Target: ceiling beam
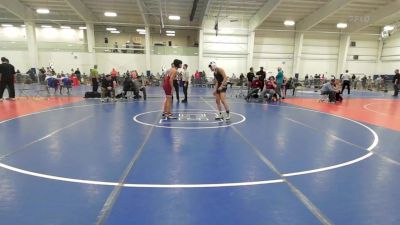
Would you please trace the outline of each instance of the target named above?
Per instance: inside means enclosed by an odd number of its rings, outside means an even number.
[[[86,22],[93,22],[97,21],[97,19],[94,15],[86,6],[81,0],[65,0],[65,1],[76,13],[76,14]]]
[[[25,6],[24,4],[17,0],[0,0],[0,6],[4,8],[22,20],[27,21],[34,19],[35,15],[35,12],[31,9]]]
[[[149,20],[148,15],[145,4],[144,4],[143,0],[132,0],[135,1],[138,6],[138,8],[140,12],[142,17],[145,24],[145,26],[149,26]]]
[[[268,0],[258,11],[254,16],[250,18],[249,23],[249,30],[252,31],[253,31],[261,25],[267,18],[267,17],[271,15],[273,11],[277,8],[282,1],[283,0]]]
[[[301,31],[306,31],[310,29],[315,26],[328,17],[332,15],[344,7],[352,1],[350,0],[331,0],[331,1],[324,5],[316,11],[313,12],[313,13],[306,17],[302,20],[296,25],[296,30]]]
[[[205,17],[208,13],[211,3],[212,0],[204,0],[204,3],[205,7],[203,11],[202,12],[199,17],[200,19],[200,24],[201,28],[203,28],[205,23]]]
[[[196,11],[198,3],[199,0],[194,0],[190,16],[190,22],[192,22],[194,18]]]
[[[388,17],[392,16],[394,14],[398,13],[400,9],[400,0],[397,0],[377,9],[362,17],[361,18],[361,19],[349,24],[347,31],[348,33],[352,33],[360,31],[365,28],[366,28],[383,20]]]

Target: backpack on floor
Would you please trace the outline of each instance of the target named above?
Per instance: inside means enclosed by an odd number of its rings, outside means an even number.
[[[121,93],[117,95],[116,94],[115,98],[120,99],[126,97],[122,94],[124,93]]]
[[[97,92],[86,92],[84,98],[100,98],[101,96],[101,94]]]

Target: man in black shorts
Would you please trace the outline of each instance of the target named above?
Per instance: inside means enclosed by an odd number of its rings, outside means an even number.
[[[14,66],[10,64],[8,59],[4,57],[1,58],[0,71],[0,101],[4,100],[3,99],[4,89],[8,88],[9,95],[8,99],[14,101],[15,99],[15,90],[14,83],[16,74]]]
[[[216,102],[219,113],[216,117],[215,119],[219,120],[223,119],[221,103],[223,104],[227,115],[225,119],[230,121],[230,114],[229,107],[226,101],[227,79],[228,81],[228,79],[225,72],[222,68],[217,67],[215,62],[211,62],[208,67],[214,72],[215,84],[215,89],[213,93],[213,94],[216,98]]]

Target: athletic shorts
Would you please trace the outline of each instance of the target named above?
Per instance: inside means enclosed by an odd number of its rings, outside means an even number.
[[[172,87],[169,85],[165,85],[163,88],[165,92],[166,96],[172,96]]]
[[[222,93],[226,93],[227,89],[227,87],[222,88],[221,92],[220,90],[219,92],[218,88],[221,87],[222,84],[218,84],[217,93],[218,94]]]

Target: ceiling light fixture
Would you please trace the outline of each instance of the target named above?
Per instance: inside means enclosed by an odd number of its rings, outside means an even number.
[[[36,10],[37,13],[42,14],[48,14],[50,12],[49,9],[44,8],[40,8]]]
[[[348,24],[347,26],[347,23],[338,23],[337,26],[338,29],[343,29],[347,28]]]
[[[287,26],[294,26],[295,25],[295,21],[290,20],[286,20],[285,22],[284,20],[284,25]]]
[[[86,30],[88,28],[86,27],[79,27],[80,30]]]
[[[107,17],[116,17],[117,15],[117,13],[113,12],[106,12],[103,14]]]
[[[171,30],[167,30],[166,33],[169,34],[175,34],[176,32]]]
[[[41,25],[42,28],[52,28],[52,26],[48,25]]]
[[[71,29],[71,27],[69,26],[60,26],[61,29]]]
[[[169,20],[180,20],[180,16],[174,15],[170,15],[169,18]]]
[[[107,31],[116,31],[118,29],[114,28],[106,28]]]
[[[174,35],[176,34],[168,33],[165,35],[172,37],[176,36]]]
[[[143,29],[136,29],[137,32],[145,32],[147,30]]]
[[[384,26],[383,30],[386,31],[390,31],[394,30],[395,27],[392,25],[388,25]]]
[[[13,25],[11,24],[3,24],[0,26],[5,27],[13,27]]]
[[[119,34],[120,32],[121,31],[114,30],[113,31],[109,31],[114,34]]]

